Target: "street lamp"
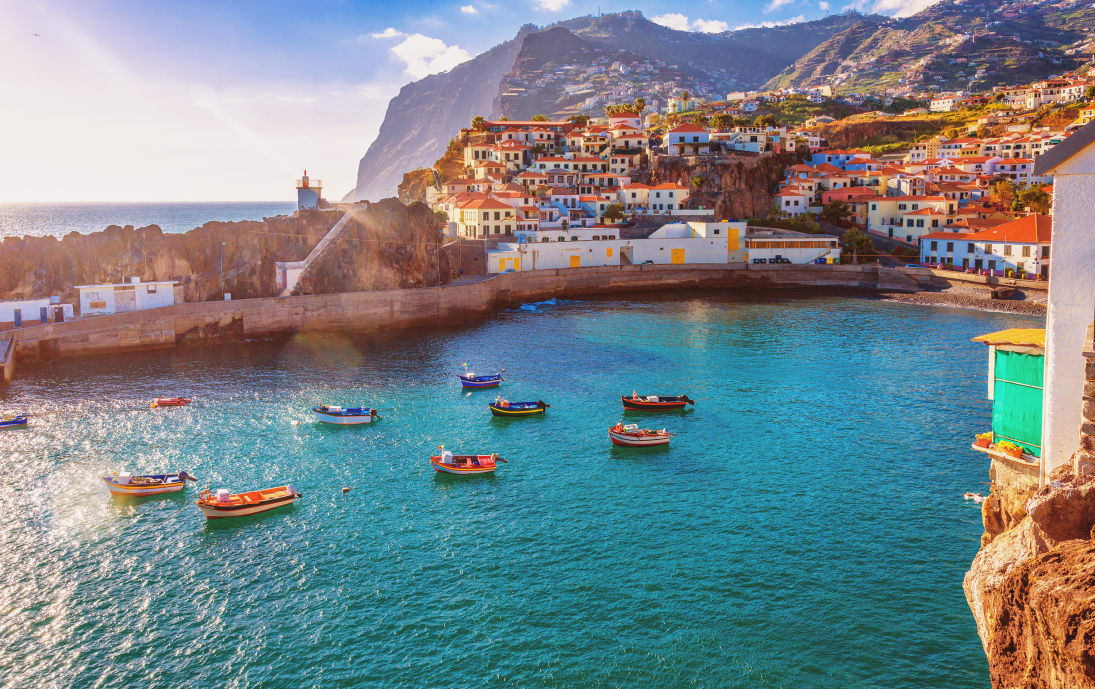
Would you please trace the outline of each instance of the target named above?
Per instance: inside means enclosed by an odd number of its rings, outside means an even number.
[[[224,298],[224,289],[223,266],[223,248],[228,244],[225,242],[221,242],[219,248],[219,263],[220,281],[220,285],[222,296],[222,301]]]

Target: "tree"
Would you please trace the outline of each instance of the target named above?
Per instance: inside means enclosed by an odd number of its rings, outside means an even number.
[[[696,175],[692,177],[690,181],[690,186],[695,190],[699,190],[699,188],[703,186],[704,182],[704,177]]]
[[[1085,100],[1089,101],[1095,100],[1095,85],[1089,85],[1085,90]]]
[[[501,121],[510,121],[510,118],[507,116],[502,116],[498,119]]]
[[[613,203],[608,206],[605,211],[603,216],[605,220],[608,220],[614,222],[618,221],[624,218],[624,210],[621,204],[617,203]]]
[[[991,182],[992,193],[995,200],[1005,208],[1010,208],[1015,200],[1017,193],[1017,189],[1015,184],[1011,179],[1004,176],[999,176]]]
[[[539,121],[537,122],[547,121],[547,116],[543,114],[536,114],[531,117],[529,121]]]
[[[662,124],[662,116],[657,113],[651,113],[648,117],[648,122],[651,127],[656,127]]]
[[[637,97],[633,102],[633,107],[636,113],[640,114],[645,110],[646,106],[645,99],[641,97]]]
[[[690,92],[686,90],[683,90],[680,94],[680,99],[685,101],[690,100],[691,96]]]
[[[441,210],[434,211],[434,215],[438,222],[442,227],[446,226],[448,224],[449,220],[448,216],[446,212]]]
[[[713,128],[721,130],[729,129],[735,126],[735,118],[731,115],[724,113],[720,113],[711,117],[709,124]]]
[[[839,226],[847,226],[852,213],[852,208],[847,202],[838,200],[830,202],[824,206],[821,212],[820,218],[831,224]]]
[[[481,115],[477,115],[472,118],[471,123],[471,128],[477,130],[482,129],[485,122],[485,118]]]
[[[589,121],[589,115],[578,114],[577,115],[573,115],[567,118],[568,121],[573,123],[578,127],[584,127],[588,125]]]
[[[1019,192],[1017,199],[1020,203],[1022,207],[1030,208],[1032,212],[1044,215],[1048,214],[1052,203],[1052,196],[1047,192],[1045,192],[1044,185],[1038,184],[1026,188]]]
[[[858,262],[858,257],[862,255],[866,256],[874,253],[872,242],[869,237],[858,229],[853,227],[849,229],[844,233],[843,240],[845,250],[853,252],[853,262]]]

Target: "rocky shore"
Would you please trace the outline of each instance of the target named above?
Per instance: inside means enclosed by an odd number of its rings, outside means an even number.
[[[999,300],[991,298],[991,287],[951,281],[947,286],[938,290],[921,291],[913,293],[882,293],[882,298],[890,301],[931,306],[940,306],[1039,316],[1046,316],[1046,293],[1032,290],[1021,294],[1019,299],[1003,299]]]

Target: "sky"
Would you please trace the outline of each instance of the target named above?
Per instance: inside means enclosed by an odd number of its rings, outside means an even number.
[[[354,186],[358,162],[380,127],[388,100],[406,83],[449,68],[512,37],[523,23],[542,24],[593,13],[637,9],[653,20],[679,30],[710,32],[815,19],[851,8],[904,16],[931,4],[934,0],[689,0],[648,2],[561,0],[461,0],[411,3],[343,0],[306,1],[0,0],[0,202],[213,201],[293,200],[295,180],[304,171],[323,181],[327,198],[338,199]]]

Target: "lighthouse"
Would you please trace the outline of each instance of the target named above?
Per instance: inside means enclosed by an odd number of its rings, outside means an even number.
[[[318,208],[322,199],[322,181],[309,178],[307,170],[305,170],[301,178],[297,180],[297,186],[298,210],[313,209]]]

